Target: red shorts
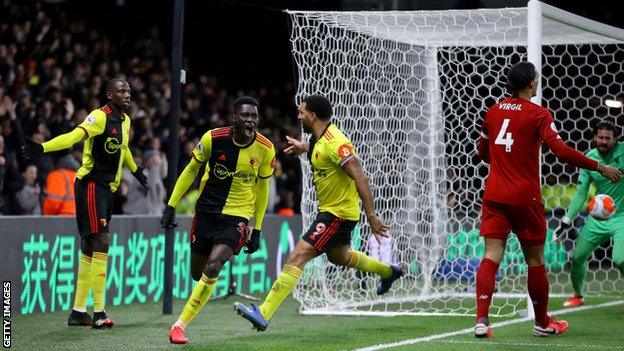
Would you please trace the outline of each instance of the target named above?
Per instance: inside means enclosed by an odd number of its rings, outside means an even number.
[[[544,207],[542,203],[537,203],[529,205],[525,205],[507,204],[484,200],[482,207],[482,221],[480,229],[480,236],[497,239],[505,240],[510,232],[514,233],[524,247],[545,244],[547,226],[546,224]]]

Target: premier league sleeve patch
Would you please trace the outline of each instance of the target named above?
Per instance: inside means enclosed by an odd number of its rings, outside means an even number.
[[[89,125],[93,125],[95,122],[95,117],[91,114],[90,114],[86,117],[85,122],[85,123]]]

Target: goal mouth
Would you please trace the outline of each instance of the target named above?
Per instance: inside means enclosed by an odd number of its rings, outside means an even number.
[[[553,113],[561,138],[582,152],[590,149],[592,123],[610,112],[602,103],[604,96],[619,96],[624,89],[624,30],[604,25],[531,0],[528,8],[489,9],[456,11],[332,12],[288,12],[292,20],[291,43],[298,74],[297,103],[309,94],[322,93],[330,99],[334,108],[333,121],[352,141],[370,182],[379,217],[391,225],[389,242],[374,249],[373,237],[364,217],[352,235],[352,247],[385,261],[400,264],[407,272],[406,277],[396,282],[387,297],[379,298],[374,293],[376,280],[352,271],[346,272],[321,257],[309,263],[293,296],[301,303],[301,313],[367,314],[470,315],[474,313],[474,275],[483,254],[483,243],[479,236],[481,194],[489,168],[477,159],[476,149],[483,112],[506,94],[501,81],[508,67],[522,60],[538,60],[541,77],[540,103]],[[575,237],[562,238],[556,243],[551,240],[556,222],[569,203],[569,192],[573,191],[577,174],[547,152],[542,155],[542,191],[549,227],[545,251],[546,266],[554,296],[566,296],[572,293],[568,270]],[[491,314],[511,315],[526,307],[526,265],[517,239],[511,234],[499,271]],[[610,258],[608,246],[598,250],[590,259],[585,295],[623,295],[624,287]],[[302,211],[304,229],[312,223],[317,210],[308,160],[302,156],[303,184]]]

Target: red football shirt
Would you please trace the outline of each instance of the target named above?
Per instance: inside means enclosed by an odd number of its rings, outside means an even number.
[[[487,149],[479,148],[480,155],[490,163],[489,175],[487,179],[483,199],[508,204],[529,204],[541,202],[540,179],[540,147],[542,143],[549,147],[557,156],[574,165],[592,169],[597,168],[597,163],[565,145],[558,134],[552,115],[548,110],[525,99],[508,97],[491,107],[486,114],[483,124],[481,141]]]

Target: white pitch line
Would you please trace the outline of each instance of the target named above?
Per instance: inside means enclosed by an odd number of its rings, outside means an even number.
[[[469,334],[475,332],[472,327],[445,333],[435,334],[428,336],[404,340],[392,343],[375,345],[363,348],[356,349],[353,351],[373,351],[396,347],[426,342],[464,334]],[[609,302],[596,305],[588,305],[576,308],[567,309],[563,309],[551,312],[549,315],[560,315],[593,309],[615,306],[624,304],[624,300]],[[531,318],[520,318],[492,324],[493,329],[534,320]]]
[[[587,349],[607,349],[612,350],[616,349],[623,350],[624,346],[622,347],[615,347],[611,345],[597,345],[575,344],[555,344],[551,343],[545,344],[537,343],[522,343],[502,342],[490,341],[487,341],[487,345],[514,346],[537,347],[543,348],[546,344],[548,347],[563,347],[567,348],[576,347],[581,347]],[[465,341],[455,340],[437,340],[432,343],[447,344],[479,344],[483,345],[483,342],[475,340],[473,341],[463,340]]]

